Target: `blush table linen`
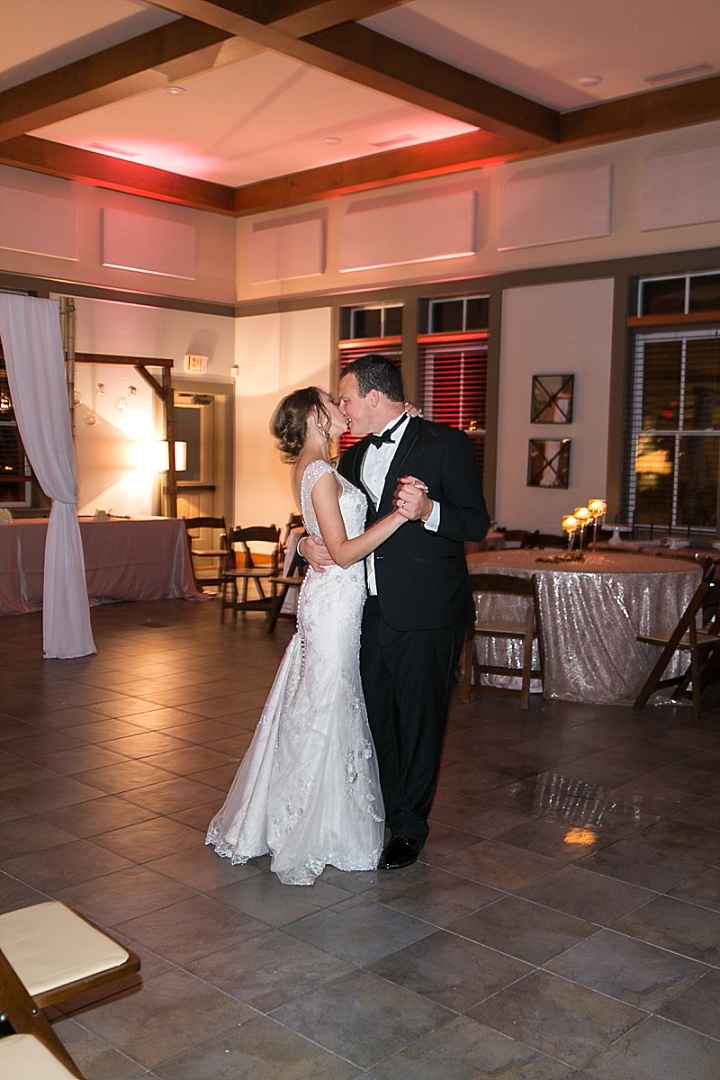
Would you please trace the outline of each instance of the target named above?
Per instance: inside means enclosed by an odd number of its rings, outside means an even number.
[[[144,518],[97,520],[80,518],[80,530],[84,554],[89,599],[91,604],[119,601],[140,601],[174,598],[198,598],[202,595],[196,587],[189,555],[184,523],[180,518]],[[42,610],[44,553],[47,528],[47,519],[20,519],[0,527],[0,616],[33,612]]]
[[[701,567],[689,561],[625,553],[603,552],[586,554],[584,563],[557,563],[538,561],[559,554],[534,550],[476,552],[467,559],[470,572],[495,572],[526,576],[537,575],[542,637],[544,644],[544,677],[542,691],[546,698],[598,704],[631,704],[637,696],[658,654],[657,648],[637,642],[637,633],[674,627],[701,580]],[[513,642],[489,641],[487,658],[502,655],[503,660],[519,666],[518,646]],[[493,612],[517,602],[516,598],[476,598],[478,606],[493,602]],[[476,642],[476,648],[484,648],[482,642]],[[668,675],[677,674],[671,666]]]

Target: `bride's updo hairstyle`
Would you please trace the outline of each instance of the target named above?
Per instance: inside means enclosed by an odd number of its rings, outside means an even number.
[[[324,431],[328,434],[330,425],[330,418],[324,405],[321,394],[317,387],[308,387],[296,391],[284,398],[278,406],[271,422],[271,430],[277,441],[278,448],[285,461],[294,461],[303,449],[307,435],[307,421],[314,410]]]

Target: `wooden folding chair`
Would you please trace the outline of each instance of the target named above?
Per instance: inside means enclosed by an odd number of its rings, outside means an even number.
[[[501,600],[499,607],[511,607],[501,602],[507,598],[517,598],[519,603],[512,606],[519,614],[506,613],[502,610],[478,616],[475,623],[469,625],[464,648],[463,701],[469,701],[473,687],[472,676],[476,674],[475,691],[509,694],[520,698],[520,709],[528,709],[531,678],[542,678],[542,644],[540,639],[536,582],[535,576],[527,577],[490,573],[477,573],[469,575],[473,594],[496,597]],[[522,643],[522,665],[515,666],[479,661],[475,645],[478,638],[492,639],[504,641],[515,640]],[[482,675],[510,675],[520,680],[520,687],[483,686],[481,680]],[[533,643],[538,641],[539,657],[538,667],[533,668]]]
[[[712,562],[707,566],[701,582],[673,630],[636,635],[638,641],[659,647],[661,651],[633,706],[638,711],[644,709],[652,692],[672,686],[676,688],[670,700],[680,701],[686,696],[691,696],[694,722],[700,724],[702,713],[720,707],[720,696],[703,701],[703,693],[712,677],[720,668],[720,563]],[[675,677],[662,677],[676,653],[689,653],[689,664],[684,673]]]
[[[292,555],[289,564],[284,568],[285,572],[269,579],[270,583],[276,587],[277,591],[269,611],[267,633],[272,633],[281,614],[284,603],[291,589],[299,589],[302,585],[306,568],[300,565],[297,547]]]
[[[230,551],[228,540],[228,532],[224,517],[203,516],[184,519],[195,582],[199,590],[203,592],[204,586],[221,586],[223,572],[228,568],[228,559]],[[205,538],[193,536],[201,530],[205,531]],[[207,531],[210,531],[211,541],[207,541]],[[213,564],[208,566],[208,560],[212,560]]]
[[[82,1079],[82,1074],[55,1033],[42,1010],[95,990],[113,985],[136,974],[141,966],[139,958],[109,935],[60,902],[47,902],[0,914],[0,980],[3,1014],[16,1033],[33,1035],[76,1077]]]
[[[228,538],[231,551],[237,546],[243,565],[226,569],[222,576],[220,591],[220,622],[224,623],[225,611],[228,607],[232,610],[233,622],[237,620],[237,611],[261,610],[270,611],[277,592],[277,586],[270,580],[278,576],[281,552],[280,531],[275,524],[268,526],[239,527],[231,530]],[[248,587],[252,581],[257,595],[252,598],[248,598]],[[263,584],[269,585],[269,592],[265,592]]]

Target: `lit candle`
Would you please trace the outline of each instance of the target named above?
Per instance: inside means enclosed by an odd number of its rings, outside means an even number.
[[[579,525],[577,518],[573,515],[567,515],[561,519],[561,526],[568,536],[568,552],[572,549],[575,534]]]

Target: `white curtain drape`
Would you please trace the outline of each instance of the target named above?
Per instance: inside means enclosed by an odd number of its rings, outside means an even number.
[[[44,568],[43,623],[43,648],[45,657],[66,658],[84,656],[96,652],[91,628],[83,551],[76,509],[77,487],[76,465],[68,404],[59,318],[59,303],[55,301],[10,294],[0,294],[0,334],[3,343],[8,379],[19,430],[29,461],[44,492],[53,500],[48,524]]]

